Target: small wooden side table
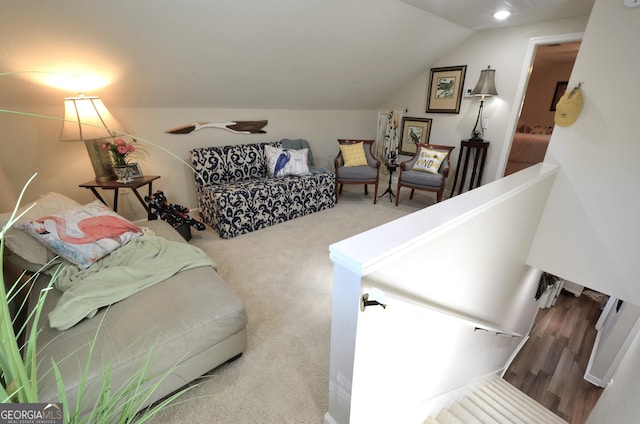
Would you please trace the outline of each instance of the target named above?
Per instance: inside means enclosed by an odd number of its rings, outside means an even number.
[[[487,151],[490,143],[489,141],[468,139],[470,140],[461,140],[461,148],[457,164],[456,172],[450,198],[462,192],[467,178],[467,173],[469,166],[471,153],[474,151],[473,162],[468,187],[469,191],[481,185]],[[455,193],[459,177],[460,176],[460,183],[457,193]],[[462,170],[462,176],[460,174]]]
[[[128,183],[119,183],[115,181],[99,182],[92,180],[79,185],[79,187],[90,189],[96,197],[99,200],[106,205],[107,204],[97,190],[97,188],[104,190],[114,190],[113,210],[117,212],[119,192],[119,189],[131,189],[146,211],[149,218],[151,213],[150,208],[139,193],[137,189],[146,185],[148,185],[148,196],[151,196],[152,192],[152,182],[160,178],[160,176],[143,176],[135,179]]]

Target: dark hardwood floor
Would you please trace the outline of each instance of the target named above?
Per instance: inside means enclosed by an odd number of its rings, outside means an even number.
[[[603,389],[591,384],[583,379],[596,335],[595,325],[601,313],[601,304],[586,295],[576,297],[569,293],[562,291],[556,303],[552,308],[540,310],[533,327],[529,338],[505,374],[505,379],[525,393],[571,424],[583,424],[599,397]]]

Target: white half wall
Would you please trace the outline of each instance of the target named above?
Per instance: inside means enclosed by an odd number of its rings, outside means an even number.
[[[527,334],[537,311],[537,303],[533,297],[539,284],[525,260],[555,175],[555,167],[543,164],[538,165],[332,245],[330,249],[335,271],[334,276],[330,379],[330,404],[325,423],[396,422],[420,424],[430,412],[430,399],[491,374],[501,373],[523,336]],[[376,305],[360,312],[359,297],[366,293],[387,306],[386,310]],[[475,330],[475,326],[492,331]]]
[[[640,290],[638,286],[638,253],[640,249],[640,199],[638,195],[640,144],[637,130],[640,62],[637,41],[640,37],[640,8],[628,9],[619,0],[596,0],[569,83],[569,89],[582,82],[584,105],[578,121],[569,127],[555,127],[544,162],[560,164],[560,170],[529,257],[529,264],[564,278],[635,304],[640,306]]]

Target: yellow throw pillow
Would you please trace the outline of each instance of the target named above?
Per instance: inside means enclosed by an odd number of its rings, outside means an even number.
[[[360,142],[353,144],[342,144],[339,146],[344,160],[344,166],[346,167],[359,166],[368,165],[364,149],[364,143]]]
[[[437,174],[440,168],[448,153],[441,151],[424,148],[422,147],[420,150],[419,156],[412,168],[412,170],[417,171],[430,173]]]

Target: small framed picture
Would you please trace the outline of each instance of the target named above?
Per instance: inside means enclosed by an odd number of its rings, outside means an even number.
[[[402,127],[401,140],[399,148],[400,154],[413,155],[416,153],[417,149],[416,145],[419,143],[428,143],[431,129],[432,119],[428,118],[416,118],[406,117],[402,119]]]
[[[549,110],[553,112],[556,111],[556,106],[561,97],[563,96],[566,91],[568,85],[568,81],[558,81],[556,85],[555,91],[552,100],[551,105]]]
[[[459,114],[460,108],[466,71],[466,65],[458,66],[435,68],[431,68],[430,73],[430,79],[428,85],[428,90],[426,113],[452,113]]]
[[[137,163],[130,163],[129,165],[131,177],[134,178],[139,178],[143,176],[143,174],[140,165]]]

